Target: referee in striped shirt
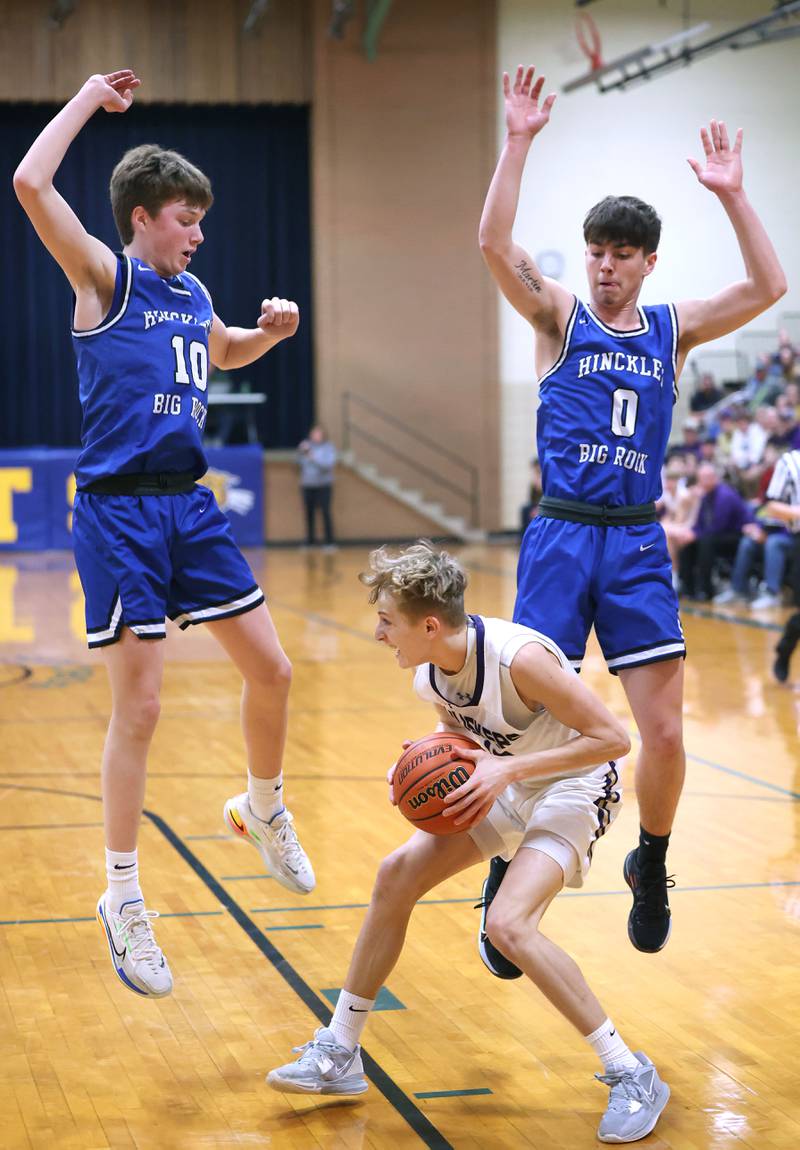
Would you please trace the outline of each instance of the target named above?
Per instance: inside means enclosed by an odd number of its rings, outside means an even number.
[[[766,510],[768,515],[785,521],[795,540],[791,555],[792,586],[795,606],[800,607],[800,449],[787,452],[778,459],[766,495],[767,501]],[[776,657],[773,667],[773,674],[778,681],[783,683],[788,679],[791,656],[800,641],[800,610],[797,610],[788,620],[776,648]]]

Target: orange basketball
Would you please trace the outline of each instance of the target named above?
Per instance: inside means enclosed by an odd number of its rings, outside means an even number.
[[[393,779],[393,797],[399,809],[406,819],[419,828],[433,834],[444,835],[463,832],[464,826],[455,827],[452,817],[444,818],[441,813],[445,808],[444,798],[464,783],[474,771],[475,764],[469,760],[453,759],[451,754],[462,749],[481,750],[477,743],[464,735],[438,732],[421,738],[407,748],[397,763]]]

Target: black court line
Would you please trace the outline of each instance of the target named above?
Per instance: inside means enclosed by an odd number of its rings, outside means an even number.
[[[221,904],[289,986],[324,1027],[329,1021],[330,1005],[322,1001],[271,941],[262,932],[249,916],[227,892],[171,827],[157,814],[146,809],[142,813],[153,824]],[[453,1146],[372,1057],[362,1047],[362,1059],[367,1075],[393,1108],[430,1150],[454,1150]],[[8,784],[9,789],[81,798],[96,802],[103,802],[99,796],[42,787]]]
[[[12,669],[9,677],[0,679],[0,688],[18,685],[33,676],[33,669],[23,664],[0,662],[0,667],[9,667]]]

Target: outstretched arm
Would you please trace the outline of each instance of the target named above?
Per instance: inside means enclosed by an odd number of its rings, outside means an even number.
[[[480,224],[479,239],[482,254],[497,284],[512,306],[534,325],[552,329],[561,319],[565,322],[573,303],[572,296],[554,281],[542,275],[529,254],[512,240],[512,230],[516,215],[523,172],[529,149],[534,137],[548,124],[555,95],[550,95],[540,103],[544,77],[534,80],[535,68],[517,68],[513,86],[507,73],[503,74],[507,136],[485,203]]]
[[[131,106],[134,90],[141,83],[129,69],[105,75],[94,75],[43,130],[34,142],[16,170],[13,181],[16,194],[44,245],[59,264],[77,293],[83,290],[93,290],[100,294],[113,293],[116,264],[115,256],[107,246],[87,232],[71,208],[53,186],[53,179],[71,142],[94,113],[101,107],[110,112],[124,112]]]
[[[774,248],[761,222],[744,192],[741,156],[742,130],[738,131],[732,148],[725,123],[712,120],[709,128],[700,130],[705,157],[705,167],[692,158],[688,161],[700,183],[718,197],[733,226],[744,262],[745,279],[731,285],[707,300],[684,301],[676,306],[679,326],[681,355],[700,344],[732,332],[770,307],[787,291],[786,279]]]
[[[227,327],[215,313],[209,335],[209,352],[212,363],[222,370],[230,370],[245,366],[255,361],[278,343],[294,335],[299,328],[299,309],[295,302],[277,297],[262,300],[261,311],[256,328]]]

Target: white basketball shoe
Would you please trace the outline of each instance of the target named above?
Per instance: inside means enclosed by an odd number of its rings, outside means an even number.
[[[285,809],[267,821],[259,819],[251,810],[247,792],[226,801],[224,809],[224,819],[229,829],[235,834],[250,841],[259,851],[268,871],[281,885],[297,893],[306,894],[311,892],[316,884],[313,868],[297,837],[291,813]]]
[[[97,918],[105,934],[112,962],[116,975],[127,988],[137,994],[150,997],[162,997],[169,994],[173,987],[172,976],[165,957],[155,941],[151,921],[159,916],[157,912],[146,910],[142,900],[138,899],[124,903],[118,912],[111,910],[107,903],[108,895],[106,891],[99,899],[96,912]]]

